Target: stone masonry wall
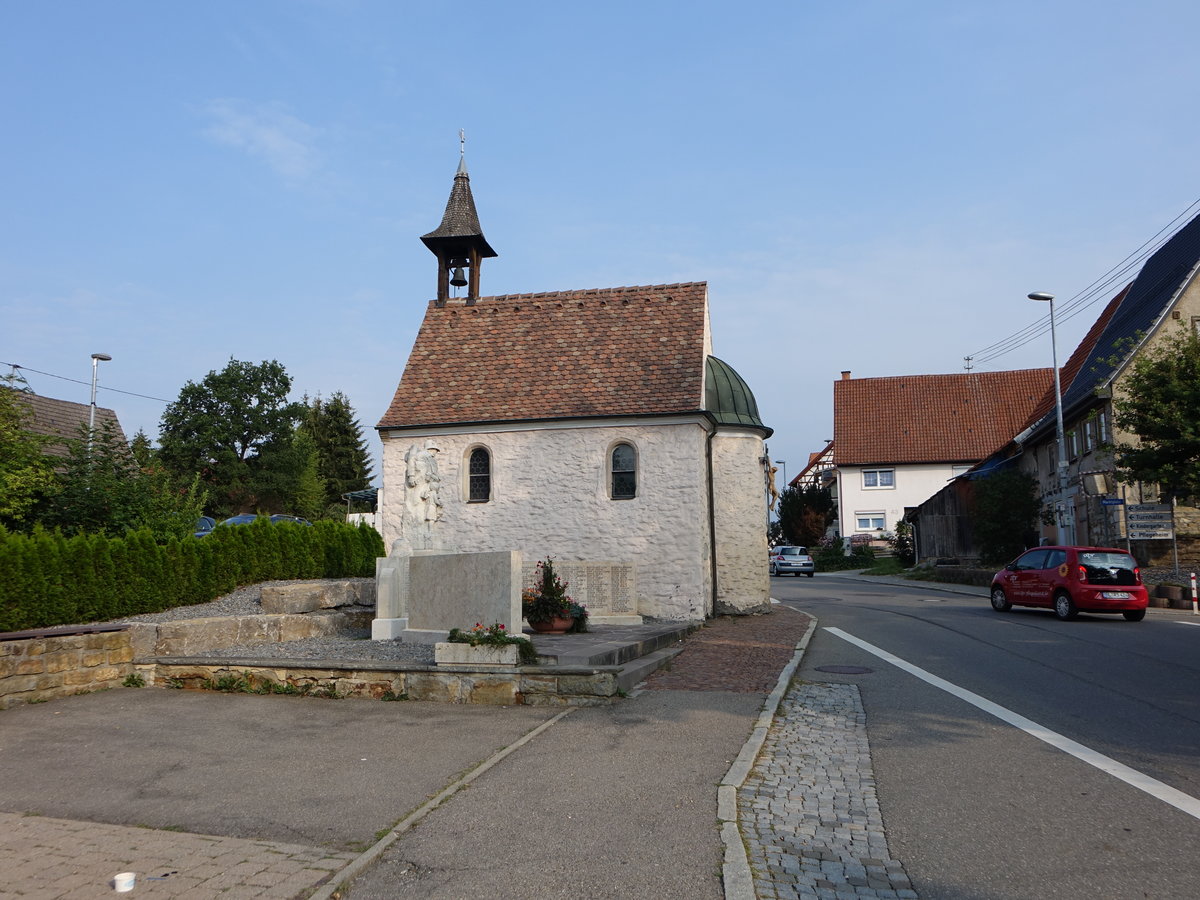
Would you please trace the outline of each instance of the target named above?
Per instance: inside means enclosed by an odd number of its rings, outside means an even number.
[[[6,709],[16,704],[41,701],[118,686],[133,670],[134,655],[129,631],[53,636],[16,640],[0,641],[0,709]]]
[[[767,510],[765,472],[761,459],[766,454],[763,439],[755,432],[742,433],[722,431],[713,439],[714,507],[717,587],[715,601],[717,614],[744,614],[768,610],[770,602],[766,531]]]
[[[188,655],[234,645],[297,640],[336,634],[353,629],[369,628],[373,613],[375,583],[362,579],[355,581],[315,581],[263,587],[263,608],[279,613],[236,617],[216,617],[161,623],[132,622],[121,630],[88,634],[65,634],[0,641],[0,710],[19,703],[36,702],[118,686],[135,671],[154,683],[154,666],[148,662],[157,656]]]
[[[388,549],[400,537],[405,485],[405,450],[432,437],[437,442],[443,516],[434,528],[439,550],[463,552],[518,550],[528,562],[551,556],[560,561],[610,560],[631,562],[637,569],[637,613],[662,619],[697,620],[705,618],[711,599],[705,448],[706,432],[702,422],[555,425],[489,430],[384,433],[381,530]],[[630,499],[610,499],[608,458],[619,441],[631,444],[637,453],[637,497]],[[472,449],[483,446],[491,456],[492,494],[489,502],[468,502],[467,465]]]

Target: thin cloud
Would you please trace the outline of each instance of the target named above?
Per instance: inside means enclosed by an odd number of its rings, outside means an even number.
[[[208,102],[204,112],[211,122],[204,135],[219,144],[242,150],[264,162],[283,177],[290,179],[304,179],[316,170],[320,161],[315,145],[321,130],[273,106],[237,99],[219,99]]]

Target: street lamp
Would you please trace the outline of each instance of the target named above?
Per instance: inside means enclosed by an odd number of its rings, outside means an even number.
[[[774,463],[781,467],[782,474],[781,483],[783,488],[787,488],[786,471],[786,461],[782,460],[775,460]]]
[[[1056,338],[1056,326],[1054,312],[1054,295],[1043,292],[1028,293],[1028,299],[1049,303],[1051,324],[1052,356],[1054,378],[1056,418],[1056,428],[1058,449],[1057,472],[1058,496],[1057,509],[1058,513],[1057,518],[1060,545],[1074,544],[1073,534],[1074,514],[1067,506],[1068,465],[1066,453],[1060,375],[1057,359]]]
[[[98,365],[99,361],[111,361],[112,357],[110,355],[102,353],[91,353],[92,365],[91,398],[89,416],[88,451],[90,455],[94,430],[94,424],[96,408],[97,375]]]

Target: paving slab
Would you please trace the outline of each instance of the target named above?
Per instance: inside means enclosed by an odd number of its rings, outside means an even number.
[[[113,876],[122,872],[135,872],[135,891],[138,896],[183,897],[215,897],[236,886],[240,895],[279,900],[308,895],[335,876],[357,854],[312,846],[185,833],[0,812],[0,898],[50,899],[110,897],[114,892]]]

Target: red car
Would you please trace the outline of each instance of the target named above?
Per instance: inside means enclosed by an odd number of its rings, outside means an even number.
[[[1148,593],[1141,580],[1140,571],[1134,559],[1124,550],[1111,548],[1065,546],[1047,546],[1028,550],[994,576],[991,586],[991,604],[996,611],[1005,612],[1015,605],[1052,608],[1060,620],[1074,619],[1079,612],[1100,613],[1121,613],[1128,621],[1142,621],[1148,604]]]

